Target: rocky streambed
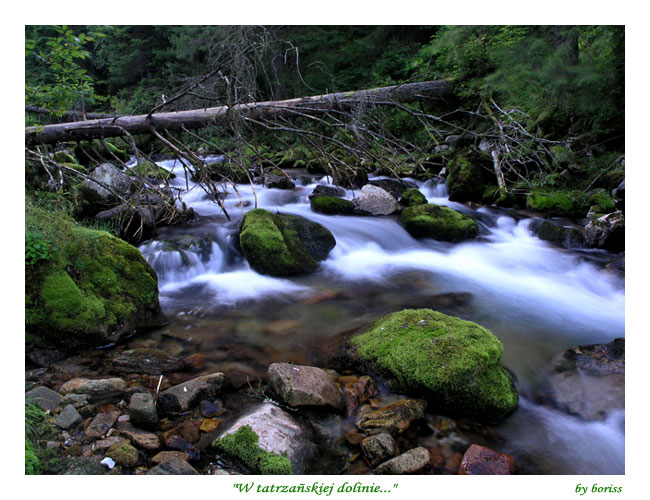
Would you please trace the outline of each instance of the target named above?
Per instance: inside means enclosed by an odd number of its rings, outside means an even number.
[[[382,474],[624,473],[624,410],[621,396],[595,402],[587,395],[599,390],[624,394],[624,340],[612,340],[624,336],[624,284],[607,250],[578,248],[563,234],[555,247],[537,237],[530,214],[449,202],[444,184],[411,180],[400,188],[380,177],[355,190],[329,187],[328,179],[297,172],[289,185],[286,176],[254,186],[243,184],[223,201],[230,212],[239,210],[244,217],[229,223],[214,203],[179,174],[178,185],[190,186],[183,199],[197,215],[192,223],[159,230],[158,236],[139,248],[158,276],[160,302],[168,324],[104,348],[47,360],[46,367],[27,366],[28,397],[46,411],[50,430],[40,442],[56,456],[46,473],[201,474],[269,473]],[[174,162],[160,162],[165,169],[175,170]]]

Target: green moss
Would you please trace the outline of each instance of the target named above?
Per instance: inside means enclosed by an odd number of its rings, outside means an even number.
[[[212,446],[214,446],[229,456],[237,458],[253,470],[262,474],[293,474],[292,465],[286,454],[276,454],[263,450],[259,446],[259,437],[253,431],[250,426],[242,426],[235,432],[224,436],[214,441]]]
[[[27,439],[25,439],[25,475],[34,475],[39,473],[40,469],[40,462],[34,450],[32,443]]]
[[[54,214],[32,207],[26,207],[27,226],[37,227],[44,237],[52,241],[57,250],[48,259],[26,269],[26,316],[29,338],[36,341],[51,342],[66,347],[104,345],[107,333],[129,327],[146,326],[147,321],[154,320],[159,312],[157,282],[155,273],[136,248],[106,232],[93,230],[76,225],[72,220],[60,213]]]
[[[402,205],[409,207],[426,204],[428,203],[427,199],[418,189],[414,188],[410,188],[405,190],[400,200],[399,200]]]
[[[442,241],[457,242],[477,237],[478,233],[478,223],[470,217],[463,215],[448,208],[432,204],[426,204],[406,208],[402,213],[399,220],[400,224],[415,238],[427,237]]]
[[[598,215],[602,215],[610,213],[614,211],[615,207],[612,199],[610,195],[603,189],[598,189],[591,193],[589,197],[589,202],[591,206],[591,210]]]
[[[555,145],[550,148],[553,163],[561,167],[566,167],[575,160],[575,154],[569,149],[559,145]]]
[[[536,190],[527,198],[526,205],[528,209],[540,212],[548,216],[573,217],[584,217],[589,209],[589,201],[584,193],[577,191],[559,191]]]
[[[489,155],[481,154],[475,152],[471,155],[465,156],[461,156],[449,162],[447,181],[450,200],[462,202],[467,201],[479,201],[483,194],[487,185],[494,183],[493,175],[490,175],[492,160]]]
[[[331,196],[317,196],[312,198],[310,204],[313,211],[320,213],[331,215],[348,215],[353,213],[354,208],[354,204],[347,200]]]
[[[351,338],[350,343],[362,360],[374,364],[394,378],[397,388],[411,392],[423,391],[431,395],[439,409],[450,413],[489,419],[501,419],[513,411],[518,405],[518,397],[509,375],[500,364],[503,347],[499,340],[486,329],[474,323],[426,309],[418,310],[406,310],[388,315],[374,323],[368,330]]]
[[[324,259],[335,244],[335,240],[329,231],[322,226],[297,216],[274,214],[262,209],[256,209],[250,211],[245,215],[240,232],[240,244],[243,252],[252,268],[261,273],[277,276],[296,274],[315,270],[319,261]]]
[[[150,161],[141,161],[138,165],[137,163],[126,170],[126,174],[133,176],[140,176],[153,179],[160,181],[164,181],[170,179],[175,178],[175,174],[165,169]]]
[[[56,450],[47,448],[43,443],[47,440],[53,440],[58,439],[58,432],[52,422],[52,419],[42,411],[40,407],[26,399],[25,406],[25,474],[34,474],[55,473],[59,467],[61,459]]]

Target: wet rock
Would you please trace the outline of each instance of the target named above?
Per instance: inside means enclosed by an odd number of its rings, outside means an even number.
[[[404,193],[408,189],[416,188],[417,189],[416,185],[410,182],[396,179],[374,179],[368,181],[368,184],[378,187],[382,189],[387,192],[396,199],[399,199]]]
[[[68,404],[60,413],[55,420],[55,424],[62,429],[69,429],[80,423],[82,421],[82,417],[72,404]]]
[[[125,381],[119,378],[110,378],[93,380],[89,379],[75,378],[65,383],[60,389],[60,394],[86,394],[90,396],[93,401],[100,401],[113,399],[123,394],[126,390],[126,385]]]
[[[52,346],[46,347],[38,347],[30,348],[26,353],[27,358],[36,365],[40,367],[48,367],[62,360],[66,357],[66,351],[65,349]]]
[[[221,404],[217,404],[206,400],[203,400],[199,406],[200,412],[203,417],[210,418],[222,415],[226,411]]]
[[[343,390],[345,400],[347,415],[352,416],[360,406],[378,393],[377,387],[372,379],[368,376],[363,376],[350,385],[346,384]]]
[[[125,441],[121,441],[112,445],[106,452],[106,456],[111,458],[119,465],[130,468],[135,466],[138,461],[138,450]]]
[[[122,422],[118,424],[118,429],[120,433],[128,437],[131,441],[134,444],[138,447],[150,451],[154,451],[159,449],[161,445],[159,437],[156,434],[135,428],[133,425],[127,422]]]
[[[70,404],[76,408],[80,408],[89,404],[91,399],[90,395],[86,394],[66,394],[61,401],[61,405],[66,405]]]
[[[362,189],[357,199],[353,200],[358,210],[362,213],[369,214],[374,216],[383,215],[389,215],[400,211],[400,207],[396,199],[387,191],[377,186],[371,184],[367,184]]]
[[[83,181],[78,185],[78,191],[85,216],[92,216],[109,206],[117,202],[118,198],[112,193],[116,193],[124,197],[128,197],[133,187],[133,182],[130,176],[111,163],[104,163],[95,168],[89,175],[90,178]]]
[[[270,403],[263,403],[254,407],[227,427],[214,444],[218,448],[234,455],[246,462],[246,457],[242,452],[246,452],[247,455],[250,450],[242,450],[223,441],[224,438],[237,432],[241,429],[248,428],[257,438],[257,443],[249,443],[251,447],[276,455],[286,454],[291,464],[293,474],[303,474],[306,466],[316,451],[316,446],[312,443],[309,431],[285,411]],[[254,460],[259,463],[246,463],[250,468],[260,468],[259,457],[255,456]]]
[[[613,201],[616,209],[625,212],[625,178],[620,183],[617,188],[615,188],[612,192]]]
[[[515,463],[514,458],[508,455],[473,443],[465,453],[462,459],[459,469],[458,474],[465,475],[507,475],[514,474],[515,470]]]
[[[363,452],[373,465],[383,462],[391,457],[395,457],[398,453],[397,445],[393,437],[387,433],[381,433],[365,438],[360,444]]]
[[[613,252],[622,252],[625,248],[625,217],[622,211],[618,211],[603,216],[588,223],[585,229],[585,237],[587,245],[594,248],[604,249]]]
[[[368,437],[364,434],[354,431],[350,431],[344,435],[345,440],[351,445],[359,445],[363,440],[367,438]]]
[[[98,413],[92,420],[86,429],[84,434],[86,439],[96,439],[103,438],[116,422],[120,412],[118,411],[111,411],[104,413]]]
[[[195,378],[166,390],[159,394],[158,401],[158,406],[161,411],[165,413],[173,413],[187,411],[198,403],[200,399],[205,398],[205,399],[214,398],[219,392],[222,386],[224,379],[224,374],[219,372]]]
[[[315,367],[295,365],[284,363],[274,363],[269,366],[268,373],[270,385],[276,394],[289,406],[328,406],[341,411],[345,404],[342,393],[332,379],[322,369]]]
[[[136,349],[128,350],[118,354],[112,358],[113,366],[116,371],[120,373],[132,373],[156,375],[174,371],[178,371],[185,367],[182,360],[168,354],[163,350],[151,348],[138,348]]]
[[[454,416],[465,416],[485,420],[501,420],[517,408],[518,398],[511,375],[501,366],[502,344],[492,333],[477,324],[427,309],[407,309],[382,317],[367,330],[351,337],[339,353],[340,362],[350,366],[363,366],[365,370],[380,372],[390,379],[392,388],[397,391],[421,395],[435,401],[437,411]]]
[[[167,437],[178,436],[190,443],[194,443],[198,441],[200,436],[200,429],[201,421],[190,421],[188,422],[183,422],[182,424],[171,429],[164,434],[166,445],[167,443]]]
[[[427,466],[430,460],[429,453],[426,448],[419,447],[410,450],[398,456],[383,463],[376,468],[377,474],[409,474],[417,472]]]
[[[214,419],[207,419],[203,420],[200,426],[200,431],[208,433],[213,431],[217,429],[221,423],[221,421]]]
[[[265,187],[269,188],[284,189],[291,189],[295,188],[294,182],[286,175],[280,170],[276,168],[273,168],[265,171],[263,179]]]
[[[323,226],[302,217],[293,215],[273,214],[266,210],[260,209],[255,209],[246,213],[244,217],[239,238],[241,249],[252,268],[259,273],[275,276],[281,276],[312,272],[318,267],[320,261],[325,260],[336,243],[331,232]]]
[[[354,212],[355,206],[352,202],[341,198],[329,196],[318,196],[311,199],[310,206],[312,211],[328,215],[349,215]]]
[[[179,458],[172,458],[152,468],[146,475],[199,475],[199,473],[190,465],[185,461]]]
[[[558,246],[565,248],[583,248],[586,246],[585,237],[579,230],[561,226],[545,220],[536,219],[529,225],[529,229],[541,239]]]
[[[415,206],[429,203],[424,194],[420,192],[417,188],[409,188],[403,192],[399,198],[400,204],[406,207]]]
[[[431,204],[425,204],[406,208],[402,213],[399,220],[400,224],[415,238],[428,238],[455,243],[474,238],[478,235],[478,224],[473,218],[459,213],[449,208]]]
[[[135,426],[147,429],[155,429],[158,423],[158,417],[154,397],[149,393],[136,393],[131,398],[128,408],[128,412],[131,421]]]
[[[39,386],[25,393],[26,398],[32,401],[40,407],[44,411],[51,411],[58,407],[62,401],[62,397],[56,391],[44,386]]]
[[[284,336],[296,333],[304,324],[300,321],[289,319],[281,319],[266,324],[264,328],[264,332],[270,335],[275,336]]]
[[[402,433],[410,426],[413,421],[424,417],[426,405],[424,401],[420,400],[406,399],[400,399],[362,417],[357,425],[361,431],[367,434],[378,434],[386,432],[393,435]]]
[[[191,460],[196,460],[200,459],[200,450],[188,441],[182,437],[176,434],[167,435],[164,439],[165,447],[169,449],[176,450],[187,453]]]
[[[321,196],[339,197],[345,195],[345,190],[339,187],[322,185],[317,185],[311,193],[310,192],[309,198],[310,202],[313,198]]]
[[[542,396],[543,400],[564,411],[587,420],[603,420],[612,411],[625,409],[625,339],[619,338],[607,344],[586,345],[573,347],[555,357],[551,362],[544,394]]]
[[[177,451],[162,451],[157,454],[151,459],[152,463],[161,464],[175,459],[178,460],[189,461],[189,454],[183,452]]]
[[[617,255],[615,259],[611,260],[606,266],[605,269],[606,271],[623,279],[625,278],[625,252],[621,252],[621,253]]]

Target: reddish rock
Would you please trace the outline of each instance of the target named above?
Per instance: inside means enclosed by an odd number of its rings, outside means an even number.
[[[362,376],[355,382],[349,385],[347,383],[343,391],[348,415],[348,416],[352,416],[360,406],[372,397],[379,393],[374,382],[369,376]]]
[[[169,461],[173,459],[178,459],[188,461],[190,456],[186,453],[177,451],[162,451],[157,454],[151,459],[152,463],[161,464]]]
[[[85,439],[93,439],[102,438],[105,436],[115,423],[120,414],[120,412],[116,410],[97,414],[89,424],[85,431]]]
[[[308,366],[296,365],[285,363],[274,363],[269,366],[268,372],[270,385],[276,394],[289,406],[328,406],[341,411],[344,406],[344,399],[341,392],[331,377],[320,368]]]
[[[160,440],[156,434],[138,429],[129,423],[126,422],[118,424],[118,430],[132,441],[137,447],[152,451],[160,448]]]
[[[514,474],[515,462],[512,456],[478,445],[474,444],[465,452],[461,462],[458,473],[462,475],[505,475]]]

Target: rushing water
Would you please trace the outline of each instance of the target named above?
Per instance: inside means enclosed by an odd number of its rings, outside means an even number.
[[[542,373],[551,357],[573,345],[608,342],[624,335],[624,283],[597,264],[605,255],[596,251],[573,252],[554,248],[532,235],[528,228],[531,220],[522,214],[482,207],[476,210],[448,200],[445,184],[413,181],[430,201],[476,217],[481,228],[478,240],[454,245],[430,240],[414,240],[398,223],[396,217],[326,216],[311,212],[308,196],[317,184],[327,184],[328,179],[297,173],[295,189],[290,191],[247,185],[233,187],[223,202],[233,221],[228,221],[217,204],[185,176],[179,164],[169,160],[159,164],[177,174],[173,184],[184,191],[183,201],[193,208],[199,219],[185,227],[164,228],[158,238],[139,247],[159,275],[161,305],[172,322],[165,332],[213,353],[236,345],[258,353],[257,362],[242,361],[238,369],[259,374],[270,362],[283,361],[324,364],[341,334],[368,324],[386,313],[409,307],[431,307],[478,323],[490,329],[504,344],[503,364],[515,374],[522,399],[519,410],[498,427],[509,452],[536,471],[545,473],[624,474],[624,415],[612,414],[605,422],[586,422],[532,402]],[[255,207],[304,216],[327,227],[336,238],[336,246],[315,274],[289,278],[274,278],[253,272],[237,250],[236,237],[241,214]],[[211,357],[217,362],[226,356],[222,353]],[[352,199],[356,193],[347,190],[345,198]]]

